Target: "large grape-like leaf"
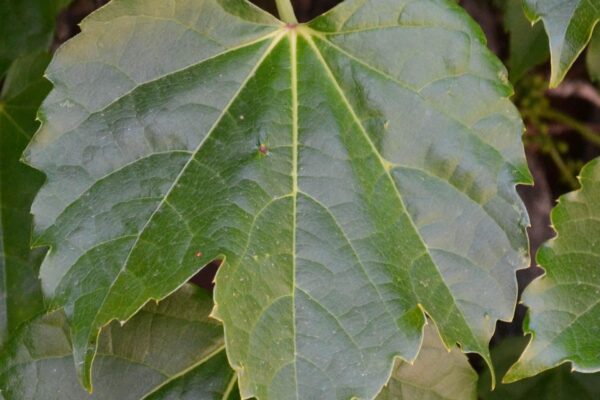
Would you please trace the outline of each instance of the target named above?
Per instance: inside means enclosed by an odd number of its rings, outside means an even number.
[[[600,0],[525,0],[526,10],[531,21],[536,22],[542,20],[549,38],[552,68],[550,86],[555,87],[563,80],[566,74],[590,40],[595,26],[600,18]]]
[[[13,61],[20,56],[41,51],[49,50],[54,31],[57,15],[61,9],[68,5],[71,0],[0,0],[0,79],[4,76]]]
[[[600,371],[600,270],[600,159],[596,159],[582,169],[580,177],[581,189],[562,197],[552,213],[552,221],[558,236],[538,251],[537,262],[545,269],[545,275],[531,284],[524,293],[523,301],[529,308],[529,314],[525,324],[525,331],[532,334],[532,340],[519,360],[510,370],[505,380],[510,382],[540,373],[545,370],[569,361],[575,371],[590,372]]]
[[[500,62],[487,50],[482,32],[459,6],[443,0],[349,0],[308,25],[287,25],[242,0],[115,0],[82,23],[82,33],[62,47],[47,72],[56,87],[42,107],[43,125],[25,154],[28,162],[47,173],[48,180],[35,201],[36,244],[52,247],[41,268],[43,288],[55,307],[64,306],[71,323],[75,358],[85,386],[89,387],[97,331],[113,319],[126,320],[151,298],[164,298],[212,259],[225,258],[217,278],[215,315],[224,322],[229,359],[238,373],[242,397],[277,398],[373,398],[389,377],[396,356],[411,361],[419,351],[426,311],[437,325],[445,343],[488,357],[487,345],[498,319],[511,319],[516,299],[515,270],[527,265],[526,214],[514,184],[530,181],[521,144],[522,122],[507,97],[512,93]]]
[[[479,398],[483,400],[568,400],[597,400],[600,396],[600,373],[588,374],[573,372],[567,364],[549,370],[532,377],[508,384],[499,384],[494,390],[490,390],[491,379],[489,371],[484,371],[479,381]],[[507,337],[490,351],[499,376],[503,375],[522,353],[528,341],[526,337]]]
[[[7,400],[77,400],[92,399],[121,400],[137,400],[144,397],[153,398],[153,393],[191,375],[204,375],[203,389],[195,399],[204,400],[228,399],[222,395],[235,385],[235,374],[228,365],[225,353],[221,325],[208,317],[212,304],[211,297],[199,288],[188,284],[158,305],[151,303],[122,327],[116,322],[105,328],[100,335],[94,378],[97,384],[93,394],[88,394],[81,386],[76,376],[67,321],[63,312],[59,311],[38,318],[25,325],[8,343],[0,359],[0,398]]]
[[[25,321],[40,313],[43,308],[43,300],[38,275],[38,270],[44,251],[30,251],[32,221],[29,211],[35,194],[43,182],[43,176],[37,171],[19,162],[20,157],[39,124],[35,120],[36,110],[50,90],[50,84],[41,77],[51,57],[45,53],[36,53],[17,59],[10,68],[0,95],[0,345],[4,342],[8,334]]]
[[[455,347],[449,352],[440,340],[439,336],[433,325],[429,324],[425,329],[424,341],[417,359],[413,365],[404,362],[398,361],[389,381],[375,400],[473,400],[477,399],[477,373],[472,369],[466,356]]]

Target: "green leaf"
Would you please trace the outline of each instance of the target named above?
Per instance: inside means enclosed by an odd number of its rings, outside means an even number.
[[[515,83],[521,79],[528,71],[541,64],[546,62],[549,58],[548,38],[542,26],[538,25],[532,26],[525,14],[522,5],[522,0],[499,0],[498,2],[504,13],[503,23],[506,30],[510,36],[509,49],[510,47],[510,55],[508,61],[508,66],[511,82]]]
[[[456,348],[449,352],[442,343],[434,326],[430,324],[425,327],[424,342],[413,366],[398,360],[395,366],[390,379],[376,399],[381,400],[421,399],[430,398],[450,400],[476,399],[476,390],[477,374],[471,367],[466,357]],[[230,368],[225,364],[216,364],[215,371],[205,368],[190,372],[166,385],[155,393],[144,400],[177,400],[208,399],[212,389],[210,383],[217,380],[211,377],[216,374],[223,376],[220,368]],[[232,381],[230,397],[224,396],[225,399],[239,399],[239,393],[234,385],[236,381]]]
[[[488,355],[487,345],[498,319],[511,320],[516,299],[515,270],[527,266],[526,213],[514,185],[530,181],[521,143],[522,121],[508,97],[512,92],[501,63],[487,50],[482,32],[459,6],[438,1],[349,0],[309,25],[287,26],[243,0],[114,1],[83,22],[82,33],[59,50],[47,74],[56,87],[42,108],[43,125],[26,153],[28,162],[47,173],[48,181],[35,200],[36,244],[52,247],[41,268],[43,287],[55,306],[65,306],[71,323],[76,357],[84,384],[89,387],[97,330],[114,319],[127,320],[149,299],[162,299],[213,259],[225,258],[217,278],[215,315],[224,321],[229,359],[239,374],[242,397],[277,398],[373,398],[385,383],[395,356],[412,361],[420,348],[425,311],[432,317],[448,347],[460,342],[464,351]]]
[[[62,310],[38,318],[23,326],[6,347],[0,358],[0,398],[7,400],[51,399],[70,400],[88,399],[125,400],[137,400],[156,390],[165,389],[175,382],[186,380],[189,374],[204,376],[204,390],[202,400],[223,399],[222,394],[235,383],[235,375],[228,365],[223,344],[222,326],[208,317],[212,303],[210,296],[200,289],[192,285],[186,285],[158,305],[151,303],[122,327],[116,322],[105,328],[100,335],[94,374],[96,385],[93,395],[88,394],[81,386],[76,377],[67,321]]]
[[[585,374],[572,372],[568,365],[563,365],[530,378],[525,379],[509,384],[500,384],[492,392],[490,388],[491,378],[489,372],[485,371],[479,381],[479,395],[481,400],[530,400],[534,399],[555,400],[595,400],[600,398],[600,374]],[[499,375],[503,375],[518,358],[524,349],[528,341],[525,337],[513,338],[505,338],[497,347],[492,348],[492,357]]]
[[[525,0],[526,11],[531,21],[535,22],[542,20],[549,38],[552,69],[550,86],[555,87],[559,85],[573,64],[590,40],[594,27],[600,18],[600,0]]]
[[[453,400],[472,400],[477,399],[477,374],[470,365],[466,356],[455,347],[449,352],[442,343],[434,326],[430,324],[425,327],[424,341],[417,359],[413,365],[404,362],[398,361],[391,376],[390,380],[375,400],[409,400],[420,399]]]
[[[30,251],[31,230],[32,220],[29,212],[35,194],[43,182],[43,176],[37,171],[19,162],[20,156],[39,124],[35,120],[36,111],[52,86],[41,76],[51,57],[46,52],[21,57],[14,62],[6,78],[0,94],[0,345],[6,340],[7,335],[25,321],[40,313],[43,309],[43,301],[38,274],[38,270],[44,251]]]
[[[587,51],[586,58],[586,62],[588,73],[593,81],[600,81],[600,29],[595,29]]]
[[[0,0],[0,78],[2,78],[13,61],[20,56],[30,53],[49,50],[55,28],[56,18],[60,10],[68,5],[71,0]]]
[[[532,333],[532,340],[518,362],[510,370],[505,380],[510,382],[540,373],[545,370],[570,361],[575,371],[590,372],[600,371],[600,339],[598,335],[600,331],[600,274],[597,269],[600,259],[600,159],[596,159],[582,169],[580,179],[582,188],[561,198],[550,216],[558,236],[539,250],[537,257],[538,264],[545,269],[545,275],[533,282],[524,292],[523,300],[530,310],[525,326],[526,333]]]
[[[234,371],[232,370],[227,361],[225,350],[218,354],[213,360],[202,365],[161,387],[154,392],[145,397],[144,400],[209,400],[213,399],[226,400],[239,400],[240,398]]]

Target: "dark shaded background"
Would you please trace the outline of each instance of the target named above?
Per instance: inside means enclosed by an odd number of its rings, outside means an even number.
[[[529,165],[535,180],[535,187],[520,187],[519,191],[529,210],[532,226],[530,230],[530,239],[533,255],[541,243],[554,236],[550,225],[549,214],[558,196],[571,190],[570,186],[564,182],[552,161],[534,144],[529,143],[526,148]],[[589,80],[584,63],[580,59],[570,72],[563,84],[557,89],[546,91],[546,97],[554,107],[571,116],[595,130],[600,132],[600,96]],[[501,14],[493,5],[491,0],[461,0],[461,4],[467,11],[482,27],[488,39],[488,47],[502,59],[506,60],[508,56],[508,37],[503,28]],[[108,2],[108,0],[76,0],[60,15],[53,47],[56,48],[62,43],[79,32],[78,24],[84,17],[97,8]],[[557,124],[550,124],[549,133],[555,139],[565,143],[568,148],[568,159],[573,162],[584,163],[599,155],[599,151],[568,128]],[[303,23],[335,6],[340,0],[293,0],[298,19]],[[519,306],[513,323],[499,323],[492,345],[506,337],[522,334],[521,326],[525,311],[524,306]],[[192,281],[201,286],[211,289],[214,276],[219,264],[214,263],[198,274]],[[521,290],[535,277],[543,272],[533,263],[532,267],[519,272],[518,276]],[[274,0],[251,0],[256,4],[276,15]],[[473,356],[470,361],[480,372],[484,367],[479,357]],[[547,77],[549,73],[549,65],[542,65],[536,72]],[[535,135],[531,127],[527,135]],[[520,94],[517,86],[517,103]]]

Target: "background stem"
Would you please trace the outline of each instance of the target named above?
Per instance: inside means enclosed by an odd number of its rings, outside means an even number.
[[[549,155],[561,174],[565,182],[574,190],[578,188],[579,184],[577,179],[569,169],[562,157],[552,138],[548,133],[548,129],[541,121],[537,114],[530,114],[525,112],[524,115],[527,115],[533,128],[542,135],[547,137],[548,142],[545,147],[545,153]]]
[[[593,130],[589,128],[575,119],[559,111],[551,109],[547,109],[539,114],[543,117],[555,121],[564,125],[572,129],[579,134],[584,138],[595,145],[600,147],[600,135]]]
[[[570,185],[573,190],[579,188],[579,184],[577,180],[565,163],[563,159],[554,142],[550,141],[549,150],[549,154],[555,164],[561,173],[566,182]]]
[[[276,0],[277,9],[281,20],[289,24],[297,24],[298,22],[292,5],[291,0]]]

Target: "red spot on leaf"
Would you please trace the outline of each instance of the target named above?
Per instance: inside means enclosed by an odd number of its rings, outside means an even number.
[[[202,257],[203,253],[201,251],[197,251],[195,254],[195,257],[199,258]]]
[[[265,144],[260,144],[259,148],[259,152],[264,155],[268,154],[268,149]]]

